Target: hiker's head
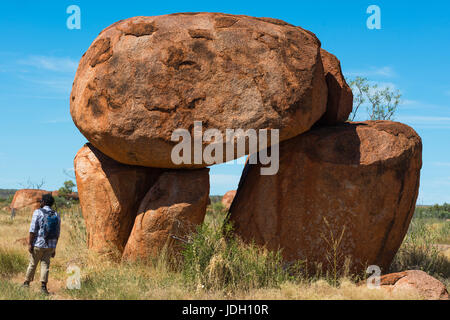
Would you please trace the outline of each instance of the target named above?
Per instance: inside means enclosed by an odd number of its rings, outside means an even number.
[[[47,206],[51,207],[54,203],[55,201],[52,195],[50,194],[44,194],[42,197],[40,204],[41,204],[41,207]]]

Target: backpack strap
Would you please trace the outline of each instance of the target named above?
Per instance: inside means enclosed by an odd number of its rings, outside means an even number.
[[[48,214],[49,215],[53,213],[55,213],[55,211],[51,209],[47,211],[48,210],[44,210],[44,208],[40,208],[39,211],[40,211],[44,214]]]

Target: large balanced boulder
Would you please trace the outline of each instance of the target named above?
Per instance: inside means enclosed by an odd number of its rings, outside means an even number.
[[[279,129],[280,141],[294,137],[310,129],[325,113],[327,101],[327,89],[320,51],[320,42],[313,33],[280,20],[218,13],[180,13],[149,17],[136,17],[120,21],[103,30],[81,59],[73,85],[70,101],[71,115],[76,126],[91,143],[109,157],[126,164],[165,168],[177,168],[206,167],[207,163],[174,164],[171,158],[172,149],[177,142],[171,141],[172,133],[177,129],[193,130],[194,121],[202,121],[204,131],[211,128],[218,129],[223,135],[226,129]],[[210,142],[203,141],[203,149]]]
[[[11,203],[10,208],[13,210],[30,210],[32,211],[40,208],[40,202],[44,194],[51,194],[51,191],[42,190],[38,189],[21,189],[16,192]]]
[[[319,123],[328,125],[332,125],[346,121],[352,111],[353,103],[353,94],[351,89],[346,82],[341,69],[340,61],[332,54],[321,48],[321,55],[328,91],[327,108],[325,113],[320,120]]]
[[[281,143],[279,169],[277,175],[260,175],[260,164],[247,164],[240,182],[236,196],[230,210],[230,218],[234,225],[236,234],[246,241],[253,241],[272,250],[282,249],[282,254],[286,261],[306,260],[312,266],[321,264],[323,269],[329,269],[331,262],[336,256],[339,269],[343,267],[345,259],[350,260],[349,268],[355,272],[365,271],[366,265],[379,265],[383,270],[389,266],[406,233],[413,214],[418,193],[422,151],[421,139],[414,130],[403,124],[387,121],[369,121],[357,123],[347,123],[334,126],[318,127],[302,135]]]
[[[117,254],[122,252],[132,228],[139,204],[149,189],[156,181],[161,173],[161,169],[125,165],[117,162],[102,153],[90,144],[86,144],[78,152],[74,161],[74,165],[78,191],[82,212],[86,225],[88,239],[87,243],[89,248],[95,251],[108,254]]]
[[[401,272],[383,275],[380,280],[381,288],[393,292],[403,290],[413,290],[418,292],[424,299],[431,300],[449,300],[449,294],[444,284],[435,278],[420,270],[409,270]]]
[[[202,223],[204,219],[209,196],[209,168],[193,170],[171,170],[163,173],[145,196],[140,205],[134,225],[123,254],[123,260],[145,260],[158,257],[165,249],[168,254],[177,253],[182,247],[183,243],[187,242],[191,233],[195,231],[196,227]]]

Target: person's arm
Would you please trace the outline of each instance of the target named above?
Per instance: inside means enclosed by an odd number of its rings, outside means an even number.
[[[28,250],[31,253],[33,253],[34,245],[33,245],[35,237],[35,233],[31,232],[29,233]]]
[[[30,226],[29,232],[28,251],[33,254],[35,235],[36,237],[36,232],[38,231],[37,226],[37,219],[39,212],[38,210],[35,210],[33,214],[32,219]]]

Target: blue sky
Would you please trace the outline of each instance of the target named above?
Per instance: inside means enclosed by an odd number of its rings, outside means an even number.
[[[422,137],[424,146],[419,204],[428,204],[450,202],[450,82],[448,76],[450,72],[450,24],[449,19],[450,5],[448,1],[345,1],[170,1],[164,2],[142,1],[59,1],[2,1],[0,5],[0,27],[2,34],[0,53],[0,188],[19,188],[29,180],[37,182],[44,178],[46,190],[58,188],[67,177],[62,171],[72,170],[75,153],[86,141],[73,124],[69,112],[69,95],[78,61],[101,30],[118,20],[139,15],[158,15],[175,12],[207,11],[279,18],[312,31],[320,38],[323,47],[340,58],[345,76],[362,75],[381,85],[388,85],[401,91],[404,99],[395,120],[411,125]],[[243,164],[214,166],[211,170],[211,194],[222,194],[228,190],[236,188]],[[367,7],[374,4],[381,8],[381,30],[370,30],[366,27]],[[81,30],[68,30],[66,8],[73,3],[81,8]],[[359,119],[366,117],[363,111]]]

